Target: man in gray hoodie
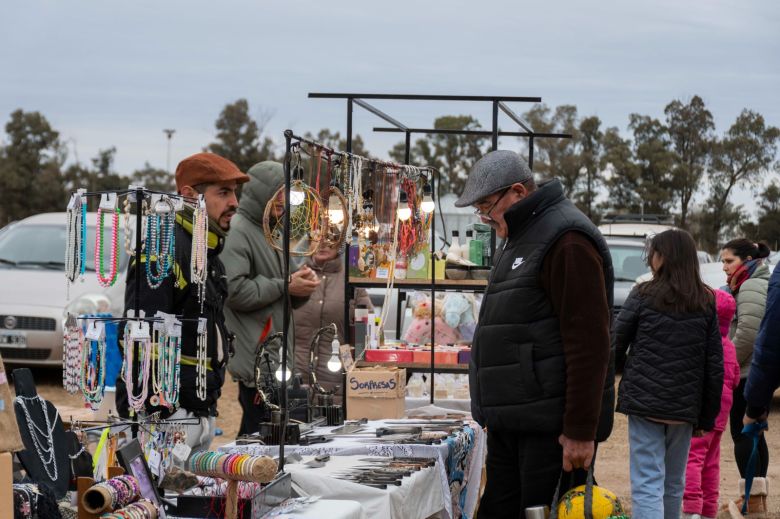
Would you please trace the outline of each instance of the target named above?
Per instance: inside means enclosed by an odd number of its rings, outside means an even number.
[[[239,402],[244,413],[238,435],[257,433],[259,423],[270,420],[265,405],[258,399],[254,370],[256,351],[261,338],[282,331],[284,312],[303,304],[320,283],[315,273],[308,266],[292,273],[289,288],[291,302],[284,302],[283,255],[268,243],[263,232],[263,216],[266,206],[284,183],[283,165],[276,162],[267,161],[256,164],[248,172],[251,180],[244,186],[237,214],[232,220],[230,233],[221,257],[226,269],[228,292],[224,313],[228,328],[235,333],[234,356],[228,360],[228,371],[239,383]],[[269,347],[272,377],[280,363],[281,353],[279,341]],[[288,369],[293,366],[294,328],[291,315],[288,337]],[[272,210],[272,218],[283,218],[283,197]],[[263,364],[263,372],[268,370]]]

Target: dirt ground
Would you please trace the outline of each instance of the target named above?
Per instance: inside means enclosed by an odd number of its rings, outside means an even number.
[[[600,446],[596,469],[596,477],[599,484],[615,492],[624,504],[630,509],[630,487],[628,457],[629,457],[627,423],[626,417],[620,414],[615,414],[615,425],[611,438]],[[84,410],[80,395],[68,395],[63,389],[61,383],[61,370],[53,369],[35,369],[34,373],[39,394],[56,405],[65,419],[72,415],[86,416],[90,413]],[[768,517],[780,519],[780,493],[773,490],[780,480],[780,399],[776,396],[774,404],[774,411],[770,416],[767,436],[770,452],[769,479],[771,480],[769,506],[771,512]],[[237,385],[228,379],[219,403],[219,416],[216,424],[224,433],[215,439],[215,447],[229,442],[235,438],[240,424],[241,411],[237,398]],[[721,478],[721,501],[737,498],[739,476],[734,458],[731,438],[727,430],[722,439]],[[14,366],[7,366],[8,371],[12,370]]]

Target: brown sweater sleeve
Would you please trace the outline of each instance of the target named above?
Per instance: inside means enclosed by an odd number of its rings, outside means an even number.
[[[559,318],[567,372],[566,403],[563,424],[563,433],[570,439],[585,441],[594,439],[600,415],[603,387],[609,361],[610,339],[610,310],[608,306],[602,259],[594,245],[584,234],[571,230],[560,237],[544,258],[541,275],[541,283],[551,300],[553,307]]]

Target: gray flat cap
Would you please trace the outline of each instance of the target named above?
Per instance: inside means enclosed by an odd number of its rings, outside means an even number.
[[[486,154],[477,161],[469,173],[465,188],[461,196],[455,203],[455,207],[466,207],[489,195],[515,183],[524,182],[533,178],[533,174],[527,164],[517,153],[507,150],[497,150]]]

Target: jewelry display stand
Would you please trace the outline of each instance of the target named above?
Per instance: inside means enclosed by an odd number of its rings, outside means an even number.
[[[68,452],[68,443],[63,423],[55,406],[43,399],[45,409],[35,401],[29,401],[25,403],[29,416],[19,403],[15,402],[15,412],[25,450],[18,452],[17,456],[26,472],[35,483],[44,484],[51,488],[57,498],[62,498],[68,490],[70,478],[70,466]],[[38,396],[31,371],[27,368],[20,368],[12,372],[16,396],[31,399]],[[51,435],[51,444],[42,447],[53,449],[53,462],[47,465],[50,473],[56,473],[56,479],[51,478],[44,465],[39,447],[33,439],[33,435],[37,435],[37,441],[48,442],[49,431]],[[51,431],[46,430],[48,421]],[[28,416],[32,423],[28,424]]]

